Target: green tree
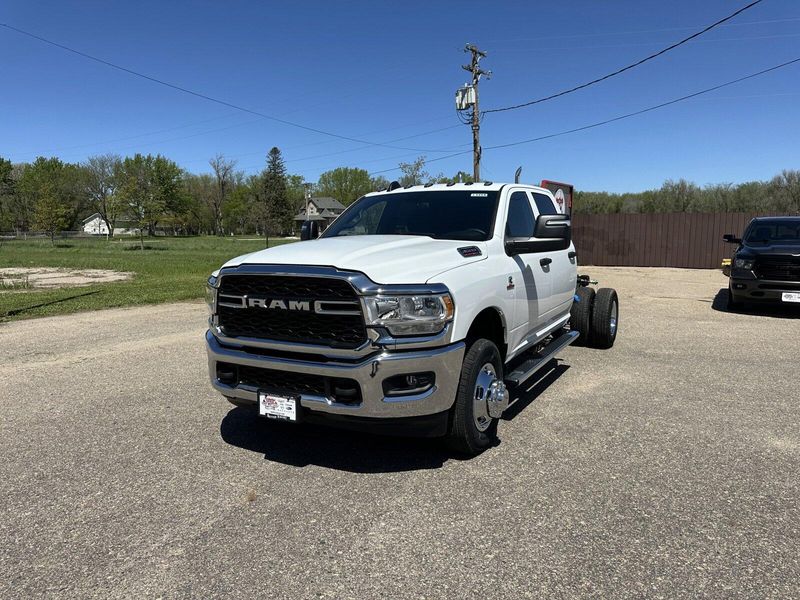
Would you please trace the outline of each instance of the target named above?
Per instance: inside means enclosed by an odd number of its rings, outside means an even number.
[[[13,175],[13,166],[10,160],[0,157],[0,230],[14,227],[14,218],[13,211],[14,203],[15,181]]]
[[[441,174],[436,177],[435,180],[436,183],[473,183],[474,181],[473,175],[465,172],[466,171],[458,170],[454,176],[450,177],[445,176]]]
[[[133,157],[127,157],[120,163],[117,173],[120,196],[127,206],[139,229],[141,250],[144,250],[143,234],[146,227],[150,236],[155,234],[157,224],[170,212],[174,214],[180,207],[183,199],[182,172],[176,163],[159,155],[155,156],[137,154]]]
[[[215,185],[214,178],[209,174],[205,173],[200,175],[190,174],[185,174],[184,183],[187,199],[181,221],[188,230],[194,233],[214,233],[214,217],[210,207],[213,203],[213,196],[215,192]]]
[[[783,170],[780,174],[774,177],[771,181],[769,186],[775,209],[785,212],[800,213],[800,171],[796,170]]]
[[[385,190],[390,185],[390,181],[385,177],[381,175],[379,175],[371,178],[371,191],[376,191]]]
[[[313,184],[306,182],[302,175],[294,174],[287,175],[287,193],[291,210],[293,216],[298,213],[301,209],[305,208],[306,198],[306,189]]]
[[[430,174],[424,169],[426,158],[425,156],[421,156],[409,163],[399,162],[399,168],[402,173],[399,183],[403,186],[418,185],[428,182],[431,178]]]
[[[208,162],[213,169],[216,182],[216,189],[214,194],[210,197],[211,201],[210,208],[214,217],[214,233],[217,235],[223,235],[223,211],[224,205],[235,185],[235,170],[236,161],[225,159],[222,154],[218,154]]]
[[[51,195],[55,202],[66,210],[64,217],[67,222],[66,228],[79,226],[89,204],[82,169],[77,165],[62,162],[57,158],[38,157],[33,163],[24,165],[16,185],[15,206],[21,226],[26,229],[40,198],[46,195]]]
[[[340,167],[321,174],[316,187],[316,194],[320,196],[330,196],[346,206],[367,193],[374,191],[373,183],[367,171],[359,168]]]
[[[55,245],[55,234],[66,229],[68,222],[69,208],[64,202],[64,198],[59,195],[56,190],[49,186],[45,186],[39,190],[39,196],[36,201],[34,213],[34,226],[38,229],[48,233],[52,244]]]
[[[122,208],[120,200],[115,194],[117,187],[116,175],[121,159],[117,154],[105,154],[89,157],[83,165],[84,180],[91,207],[98,213],[106,225],[109,236],[113,236],[114,226]]]
[[[274,146],[269,152],[267,158],[267,166],[262,176],[262,189],[260,201],[261,209],[261,220],[267,246],[269,245],[269,235],[288,232],[291,228],[292,211],[289,202],[287,187],[287,174],[285,165],[280,150]]]
[[[239,234],[243,234],[247,232],[251,224],[251,218],[253,211],[254,197],[253,188],[246,182],[239,185],[231,192],[229,197],[223,208],[222,221],[225,230]]]

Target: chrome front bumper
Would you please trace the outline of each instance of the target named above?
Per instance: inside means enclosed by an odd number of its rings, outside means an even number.
[[[438,348],[408,351],[381,351],[358,362],[316,362],[261,355],[221,344],[211,331],[206,331],[206,338],[210,377],[213,387],[225,396],[238,401],[256,403],[258,389],[244,385],[230,385],[220,382],[216,377],[218,361],[238,365],[328,377],[354,379],[361,387],[361,403],[356,405],[338,403],[324,396],[301,395],[301,406],[312,411],[345,416],[376,418],[392,418],[415,417],[440,413],[449,409],[455,400],[465,348],[463,341]],[[434,387],[416,395],[384,397],[383,380],[393,376],[414,373],[428,370],[436,374]]]

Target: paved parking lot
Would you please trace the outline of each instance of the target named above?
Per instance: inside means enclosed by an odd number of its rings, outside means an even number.
[[[569,348],[500,428],[501,444],[472,460],[455,459],[431,442],[373,437],[322,429],[297,429],[259,421],[215,395],[208,384],[203,343],[205,306],[193,303],[107,311],[0,325],[0,597],[289,597],[293,598],[756,597],[800,597],[800,387],[798,383],[799,311],[740,314],[723,312],[725,277],[710,271],[596,268],[588,272],[621,293],[621,326],[616,348],[609,351]]]

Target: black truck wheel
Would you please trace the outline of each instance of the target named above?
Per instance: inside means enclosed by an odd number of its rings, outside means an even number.
[[[458,389],[452,412],[448,444],[456,452],[472,456],[476,455],[495,443],[498,421],[490,416],[487,402],[492,394],[505,390],[503,382],[503,362],[497,346],[491,341],[484,339],[477,339],[468,347],[463,361]]]
[[[734,296],[729,284],[726,309],[730,312],[735,312],[740,311],[743,307],[743,303],[735,300],[735,296]]]
[[[614,289],[608,288],[604,288],[597,291],[595,296],[591,322],[591,332],[590,339],[593,347],[603,349],[611,348],[614,344],[618,328],[619,312],[619,305],[617,293]]]
[[[571,310],[570,321],[570,328],[580,334],[574,345],[581,346],[588,346],[590,342],[591,332],[591,321],[595,292],[593,288],[582,286],[577,288],[576,293],[577,298],[573,303]]]

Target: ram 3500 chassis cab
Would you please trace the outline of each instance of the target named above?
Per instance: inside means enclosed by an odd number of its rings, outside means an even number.
[[[319,238],[267,249],[230,260],[208,279],[209,327],[206,337],[211,384],[233,404],[256,407],[262,416],[291,421],[319,421],[380,432],[401,431],[423,436],[446,436],[457,450],[474,455],[492,443],[503,412],[517,399],[524,383],[560,349],[575,341],[610,348],[617,332],[618,303],[615,291],[588,289],[588,278],[579,278],[568,216],[560,214],[552,194],[543,188],[518,184],[479,183],[398,187],[366,195],[351,205]],[[316,238],[315,223],[305,223],[303,238]]]

